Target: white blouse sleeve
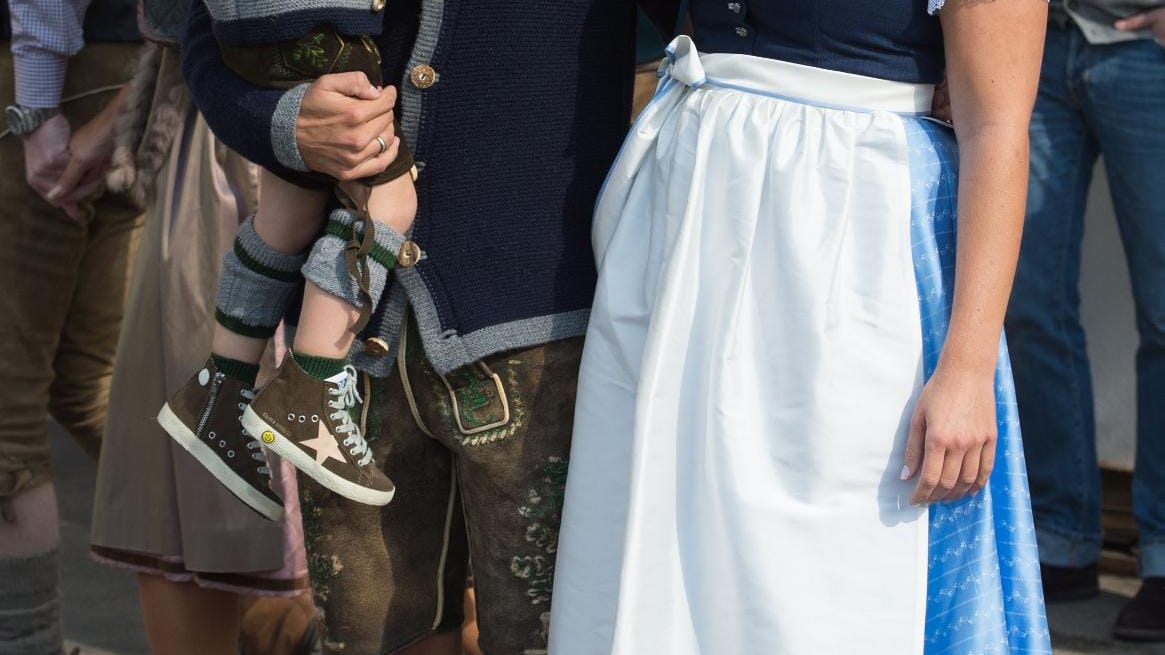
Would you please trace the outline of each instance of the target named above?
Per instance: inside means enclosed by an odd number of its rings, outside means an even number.
[[[932,15],[936,14],[943,6],[946,0],[929,0],[928,7],[928,13]]]

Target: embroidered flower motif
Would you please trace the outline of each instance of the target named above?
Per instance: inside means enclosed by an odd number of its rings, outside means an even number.
[[[518,513],[531,522],[526,526],[525,539],[530,548],[526,554],[512,556],[510,568],[513,575],[527,583],[526,595],[532,605],[549,604],[553,583],[555,560],[558,542],[558,530],[563,505],[567,468],[567,461],[557,457],[550,457],[537,486],[526,492],[526,502],[517,509]],[[549,611],[543,614],[542,636],[546,639]]]

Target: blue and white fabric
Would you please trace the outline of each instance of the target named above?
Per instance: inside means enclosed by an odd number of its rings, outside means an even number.
[[[928,509],[907,503],[914,483],[899,480],[909,419],[945,335],[954,255],[955,149],[950,133],[925,119],[933,89],[738,54],[699,55],[687,36],[673,41],[659,90],[632,130],[598,200],[593,236],[600,277],[582,367],[551,618],[550,655],[672,655],[866,653],[877,655],[987,655],[1051,653],[1038,578],[1038,564],[1005,354],[1000,354],[1000,455],[990,485],[977,497]]]

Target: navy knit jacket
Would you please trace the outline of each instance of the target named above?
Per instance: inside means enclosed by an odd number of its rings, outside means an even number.
[[[389,0],[379,43],[386,83],[401,85],[396,115],[421,169],[417,184],[419,211],[412,235],[427,257],[414,268],[398,269],[365,337],[379,336],[394,345],[408,305],[416,316],[427,355],[437,370],[449,371],[489,354],[585,334],[596,276],[590,241],[591,216],[597,193],[627,131],[635,55],[635,0],[511,0],[485,3],[467,0]],[[230,147],[277,174],[304,167],[295,145],[294,126],[304,88],[284,92],[257,88],[240,80],[223,65],[206,8],[196,1],[183,47],[183,69],[196,103],[214,132]],[[389,374],[392,356],[376,357],[358,340],[352,356],[356,365],[377,375]],[[664,0],[644,7],[662,30],[670,31],[678,2]],[[424,90],[410,83],[403,73],[423,64],[436,69],[437,82]]]

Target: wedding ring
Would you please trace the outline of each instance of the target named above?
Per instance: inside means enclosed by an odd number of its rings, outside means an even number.
[[[388,147],[386,141],[383,137],[378,135],[374,138],[379,145],[380,149],[378,156],[383,154],[387,151]]]

